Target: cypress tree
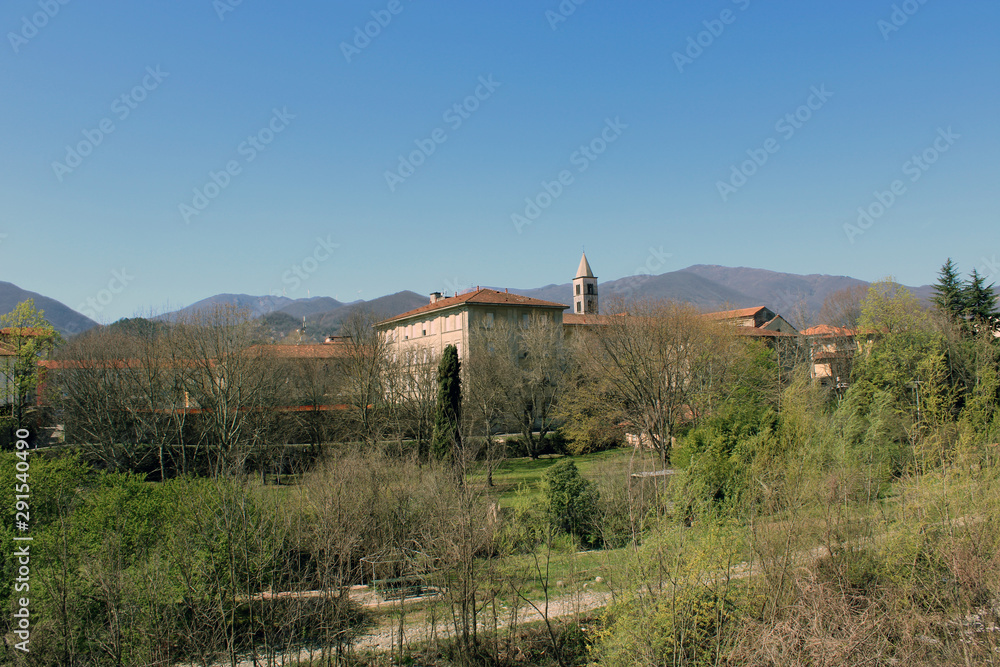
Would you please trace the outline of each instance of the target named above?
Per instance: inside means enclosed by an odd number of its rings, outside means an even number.
[[[454,345],[449,345],[445,349],[439,364],[437,377],[438,387],[434,425],[431,443],[432,452],[439,459],[443,459],[458,452],[461,447],[461,439],[459,425],[461,406],[461,392],[460,365],[457,349]]]

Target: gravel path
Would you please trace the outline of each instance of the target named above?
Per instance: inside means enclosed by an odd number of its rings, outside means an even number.
[[[551,619],[586,613],[608,605],[611,600],[611,592],[584,590],[552,598],[548,605],[548,617]],[[416,643],[451,637],[456,633],[454,627],[447,618],[439,619],[434,624],[426,618],[426,614],[421,612],[404,617],[403,643]],[[398,618],[383,617],[378,625],[355,642],[355,648],[364,651],[387,651],[398,645],[399,633]],[[483,630],[508,627],[514,619],[518,623],[528,623],[543,620],[544,602],[537,602],[538,610],[523,601],[517,609],[506,608],[499,610],[495,627],[492,616],[486,609],[482,614],[484,620],[479,623]]]

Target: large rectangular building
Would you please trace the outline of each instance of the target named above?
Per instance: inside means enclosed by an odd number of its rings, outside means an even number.
[[[380,322],[377,328],[385,333],[395,352],[399,355],[412,350],[421,351],[429,360],[438,358],[447,345],[456,345],[460,358],[469,347],[470,336],[474,336],[477,329],[492,327],[496,322],[503,321],[510,325],[527,324],[536,316],[561,327],[563,312],[568,306],[561,304],[485,288],[478,288],[470,292],[445,298],[439,293],[432,293],[428,304]]]

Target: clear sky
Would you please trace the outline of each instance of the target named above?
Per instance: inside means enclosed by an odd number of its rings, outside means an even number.
[[[906,284],[928,284],[949,255],[964,273],[976,267],[1000,283],[1000,168],[1000,4],[992,0],[847,0],[840,2],[733,0],[667,2],[588,0],[269,2],[262,0],[7,0],[0,11],[0,118],[3,158],[0,162],[0,278],[77,307],[103,293],[98,321],[180,307],[219,292],[368,299],[404,289],[453,292],[476,284],[527,288],[571,279],[583,246],[601,280],[627,276],[643,265],[662,273],[701,263],[875,279],[890,274]]]

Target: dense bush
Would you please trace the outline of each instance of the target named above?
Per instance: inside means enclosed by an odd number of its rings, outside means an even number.
[[[548,517],[557,530],[574,536],[584,544],[593,544],[599,541],[598,509],[599,495],[595,484],[582,476],[571,458],[564,458],[546,470],[542,479]]]

